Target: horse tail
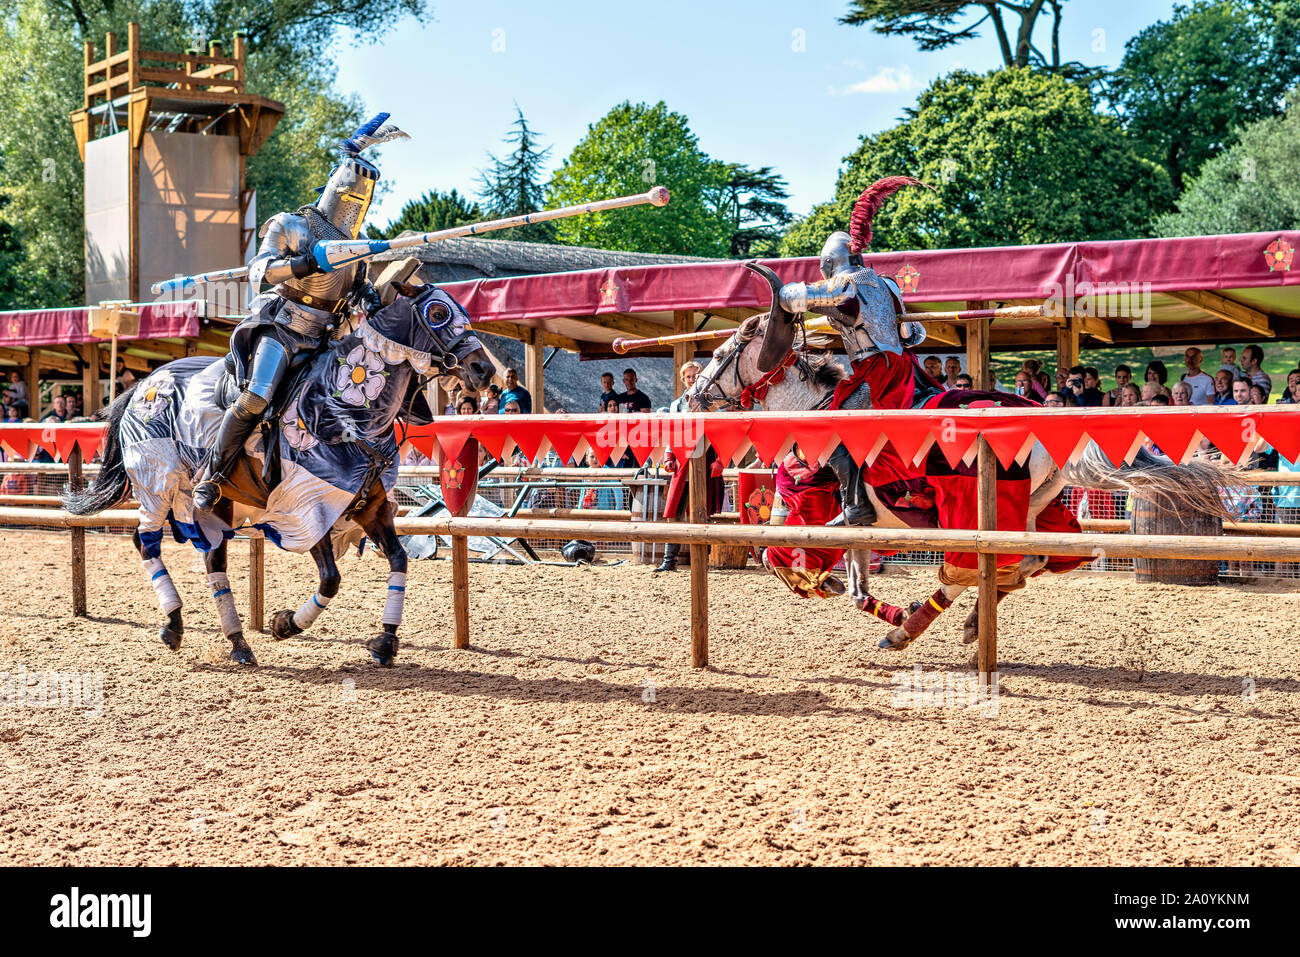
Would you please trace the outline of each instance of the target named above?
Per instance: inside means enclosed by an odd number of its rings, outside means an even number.
[[[81,491],[66,489],[62,496],[64,508],[71,513],[79,515],[92,515],[123,501],[129,491],[129,478],[125,470],[119,433],[119,427],[135,390],[134,385],[116,398],[114,402],[97,413],[95,417],[107,421],[106,434],[102,448],[100,469],[97,477]]]
[[[1068,484],[1086,488],[1125,492],[1153,502],[1167,509],[1190,508],[1198,512],[1229,519],[1233,517],[1226,506],[1224,493],[1248,484],[1241,470],[1235,466],[1215,463],[1203,458],[1195,458],[1182,466],[1165,457],[1154,455],[1140,448],[1131,464],[1115,466],[1095,442],[1090,442],[1081,453],[1077,462],[1069,463],[1061,470]]]

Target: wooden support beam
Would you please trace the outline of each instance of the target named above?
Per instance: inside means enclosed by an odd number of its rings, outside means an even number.
[[[26,384],[29,406],[29,415],[36,420],[40,420],[41,408],[41,400],[39,382],[39,374],[41,363],[41,350],[32,348],[28,362],[24,369],[24,380]]]
[[[1056,334],[1057,367],[1068,369],[1079,364],[1080,352],[1080,330],[1075,317],[1063,317],[1064,324],[1057,327]],[[1053,380],[1056,370],[1052,370]]]
[[[479,335],[484,334],[509,338],[522,342],[528,342],[530,336],[539,335],[541,343],[546,346],[557,348],[576,353],[582,351],[583,345],[577,340],[544,330],[538,330],[512,322],[492,321],[472,325],[474,333]]]
[[[71,533],[71,595],[74,616],[82,617],[87,616],[85,532],[85,528],[72,528]],[[83,460],[80,445],[76,443],[67,458],[70,490],[78,491],[84,488],[82,469]]]
[[[250,627],[254,632],[265,633],[264,600],[264,571],[265,539],[260,533],[250,537],[249,597],[250,619]]]
[[[984,553],[978,555],[978,596],[977,600],[978,644],[977,660],[979,676],[985,687],[989,687],[990,676],[997,672],[997,555]],[[978,440],[977,475],[977,523],[979,531],[995,531],[997,527],[997,460],[989,443],[981,436]]]
[[[597,316],[583,317],[582,322],[587,325],[591,325],[606,329],[612,329],[631,337],[640,338],[653,338],[669,334],[669,329],[663,325],[631,315],[618,313]]]
[[[703,668],[708,666],[708,575],[710,546],[706,543],[690,543],[691,618],[691,664],[693,668]],[[701,434],[697,448],[689,460],[689,516],[692,524],[707,524],[709,515],[707,500],[709,470],[706,458],[707,439]]]
[[[993,380],[991,366],[989,328],[991,320],[979,319],[966,324],[967,373],[971,376],[973,388],[977,390],[990,391],[993,387]],[[967,309],[982,309],[986,307],[985,303],[978,301],[967,301]]]
[[[673,343],[673,383],[670,391],[675,398],[678,393],[683,387],[681,377],[681,369],[687,362],[692,361],[696,344],[688,342]],[[695,312],[688,310],[673,312],[674,319],[673,332],[676,334],[693,333],[694,329]]]
[[[1111,322],[1106,319],[1095,316],[1084,316],[1077,319],[1080,324],[1080,332],[1081,336],[1085,335],[1106,344],[1115,344],[1115,334]]]
[[[1195,307],[1216,318],[1227,322],[1257,336],[1273,338],[1275,334],[1271,318],[1268,314],[1213,292],[1192,290],[1188,291],[1164,292],[1166,296]]]
[[[529,330],[533,333],[524,345],[524,385],[532,397],[532,412],[540,413],[545,411],[544,392],[544,344],[536,330]]]
[[[960,328],[954,323],[936,322],[934,323],[926,323],[924,327],[927,334],[922,346],[938,344],[954,346],[960,348],[963,342]]]
[[[102,402],[100,379],[100,368],[99,343],[90,342],[82,345],[80,350],[83,356],[82,379],[82,415],[91,416],[100,409]]]

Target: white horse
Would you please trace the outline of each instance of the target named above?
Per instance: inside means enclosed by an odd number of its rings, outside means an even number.
[[[1021,457],[1030,474],[1031,489],[1027,529],[1033,532],[1037,516],[1068,485],[1128,493],[1182,505],[1213,514],[1224,514],[1219,491],[1239,483],[1230,471],[1201,460],[1177,466],[1171,460],[1141,451],[1132,466],[1115,467],[1095,443],[1090,443],[1064,468],[1058,468],[1045,448],[1037,442]],[[739,410],[742,393],[765,375],[760,362],[770,321],[767,313],[746,319],[735,335],[722,343],[686,395],[692,411]],[[794,372],[768,384],[760,405],[766,411],[791,412],[827,409],[835,383],[846,374],[827,357],[796,350]],[[846,556],[850,596],[859,609],[873,613],[875,603],[869,591],[869,549],[851,549]],[[908,619],[895,625],[879,646],[901,650],[919,636],[938,612],[917,620],[915,602]],[[909,528],[867,484],[865,490],[875,513],[874,528]],[[864,327],[843,329],[842,335],[851,356],[876,349]],[[1019,565],[1024,579],[1046,566],[1048,556],[1024,556]],[[969,585],[943,585],[935,596],[944,609]],[[963,640],[969,644],[978,638],[976,611],[972,611],[963,628]],[[869,397],[863,407],[871,407]]]

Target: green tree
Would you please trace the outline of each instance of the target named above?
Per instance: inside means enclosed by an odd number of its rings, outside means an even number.
[[[229,51],[235,29],[248,32],[249,89],[284,102],[289,113],[247,168],[248,184],[257,189],[261,214],[308,203],[336,160],[336,142],[352,130],[362,111],[356,99],[338,96],[331,87],[332,64],[327,49],[335,30],[346,29],[354,36],[377,38],[383,27],[405,14],[424,15],[423,0],[289,0],[272,4],[223,0],[0,0],[0,87],[6,90],[6,109],[0,112],[0,150],[5,158],[6,176],[0,187],[0,224],[21,247],[21,254],[7,261],[17,278],[0,277],[0,289],[21,289],[22,306],[56,306],[83,301],[83,168],[67,116],[82,103],[82,40],[93,40],[102,56],[104,33],[114,31],[123,37],[129,21],[141,24],[141,44],[148,49],[179,50],[211,38],[223,38]]]
[[[490,166],[479,173],[480,199],[489,218],[504,218],[532,213],[543,208],[545,190],[542,173],[552,148],[539,149],[536,142],[538,133],[530,128],[520,108],[516,105],[516,119],[503,141],[513,147],[504,160],[489,152]],[[556,229],[554,222],[544,222],[500,231],[495,238],[550,243],[555,241]]]
[[[936,186],[936,190],[903,189],[884,204],[875,220],[874,249],[945,248],[1147,236],[1152,215],[1168,207],[1172,194],[1165,170],[1139,154],[1114,119],[1097,113],[1088,90],[1061,77],[1023,69],[1005,69],[981,76],[960,70],[933,83],[899,126],[862,140],[858,149],[844,160],[833,201],[819,206],[787,234],[781,247],[784,255],[815,255],[828,232],[847,228],[853,202],[866,186],[885,175],[910,174]]]
[[[1005,67],[1043,66],[1057,70],[1068,64],[1061,64],[1059,39],[1063,0],[938,0],[851,0],[848,11],[838,22],[849,25],[870,25],[878,35],[912,37],[921,51],[941,50],[980,36],[979,28],[987,22],[994,30]],[[1033,42],[1034,29],[1048,9],[1052,11],[1050,58],[1046,57]],[[972,22],[963,22],[981,11],[982,15]]]
[[[724,183],[723,165],[711,160],[701,150],[683,115],[670,111],[662,101],[654,105],[621,103],[595,124],[564,161],[547,187],[548,205],[568,205],[646,191],[655,184],[668,186],[673,198],[665,208],[634,208],[597,213],[556,221],[558,241],[613,249],[726,257],[733,225],[710,203]]]
[[[729,254],[734,258],[768,257],[776,254],[782,233],[794,218],[783,201],[790,198],[785,179],[768,166],[754,169],[739,163],[724,163],[722,167],[723,181],[713,205],[730,225]]]
[[[1157,217],[1154,228],[1157,235],[1175,236],[1283,230],[1300,230],[1300,86],[1290,93],[1284,114],[1259,120],[1241,130],[1236,143],[1205,163],[1178,200],[1176,211]]]
[[[1176,190],[1210,158],[1229,144],[1233,128],[1280,111],[1285,91],[1300,80],[1300,0],[1205,0],[1176,8],[1173,18],[1151,25],[1129,41],[1121,65],[1110,81],[1110,95],[1124,116],[1127,129],[1153,159],[1165,166]]]
[[[382,230],[375,231],[380,238],[394,238],[404,231],[426,232],[444,229],[478,221],[484,218],[478,204],[469,202],[454,189],[447,193],[429,191],[419,198],[406,203],[397,218]]]

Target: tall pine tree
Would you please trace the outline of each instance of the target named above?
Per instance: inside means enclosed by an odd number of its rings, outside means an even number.
[[[479,173],[480,197],[483,209],[489,218],[502,218],[536,212],[543,208],[543,169],[551,151],[550,147],[538,148],[538,132],[529,127],[521,109],[516,103],[516,119],[503,141],[513,148],[504,159],[489,153],[490,166]],[[546,222],[499,231],[494,238],[547,243],[557,242],[554,223]]]

